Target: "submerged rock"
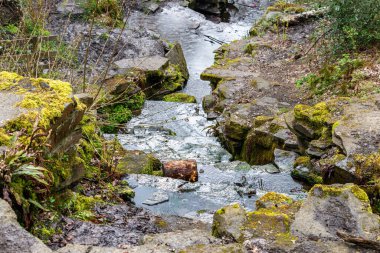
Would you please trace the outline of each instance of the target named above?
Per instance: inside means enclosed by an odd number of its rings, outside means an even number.
[[[162,165],[160,161],[151,154],[147,154],[141,151],[127,151],[127,149],[124,153],[123,158],[119,160],[119,162],[115,170],[120,174],[156,174],[161,172]]]
[[[173,102],[190,103],[196,103],[196,98],[193,96],[189,95],[185,93],[171,93],[173,94],[166,95],[163,97],[163,101],[169,102]]]
[[[158,192],[153,193],[153,195],[149,198],[143,202],[143,204],[151,206],[156,205],[169,201],[169,197],[168,194],[162,191],[158,191]]]

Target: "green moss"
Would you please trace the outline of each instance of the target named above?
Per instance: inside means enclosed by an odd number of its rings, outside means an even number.
[[[267,9],[267,12],[273,11],[276,12],[295,13],[301,13],[305,11],[305,8],[302,6],[298,4],[288,2],[288,1],[283,0],[279,0],[271,6],[270,5]]]
[[[223,215],[225,212],[225,208],[220,208],[222,209],[218,209],[216,212],[216,214],[221,215]]]
[[[95,20],[100,24],[115,27],[121,27],[123,24],[123,18],[124,16],[123,11],[124,9],[120,0],[99,0],[101,1],[93,0],[88,0],[81,3],[81,4],[85,11],[85,16],[88,20],[95,16]]]
[[[155,221],[156,226],[160,228],[167,228],[169,225],[166,221],[161,218],[157,218]]]
[[[0,146],[6,146],[10,144],[11,136],[7,134],[7,133],[4,129],[0,128]]]
[[[275,243],[278,245],[283,247],[290,246],[294,245],[295,243],[298,239],[297,237],[293,235],[289,232],[287,233],[282,233],[276,234],[275,239]]]
[[[165,92],[167,92],[171,93],[179,90],[182,89],[185,84],[186,80],[183,76],[180,68],[178,65],[170,64],[168,68],[165,71],[165,77],[162,83],[162,86]]]
[[[252,55],[256,49],[257,47],[257,45],[255,44],[250,43],[248,44],[244,47],[244,53],[247,54]]]
[[[292,178],[302,181],[308,184],[309,185],[322,184],[323,182],[323,178],[319,175],[318,175],[313,172],[303,172],[296,169],[294,169],[291,173]]]
[[[197,214],[203,214],[207,212],[207,210],[201,209],[202,210],[197,210]]]
[[[116,104],[118,105],[104,107],[97,111],[102,114],[102,117],[106,118],[104,124],[101,128],[102,131],[106,133],[116,133],[119,129],[123,127],[123,124],[127,123],[132,117],[132,112],[129,108],[128,105],[120,104]]]
[[[274,207],[276,208],[284,205],[288,205],[292,203],[293,201],[291,198],[283,194],[281,194],[274,192],[269,192],[267,193],[256,201],[256,205],[257,209],[267,208]]]
[[[20,76],[14,73],[6,72],[0,72],[0,91],[6,91],[10,90],[15,93],[23,96],[23,99],[16,106],[27,109],[29,111],[18,118],[11,121],[7,124],[12,125],[5,128],[9,130],[18,131],[22,129],[26,129],[30,135],[37,115],[39,119],[39,127],[48,128],[55,119],[60,117],[66,104],[72,102],[71,96],[72,92],[72,88],[69,83],[56,80],[37,78],[24,79]],[[27,84],[34,88],[30,90],[25,89],[19,83],[21,82],[29,83]]]
[[[364,204],[368,204],[369,206],[369,200],[368,196],[365,191],[358,186],[353,184],[347,184],[343,186],[325,185],[316,184],[311,190],[311,194],[314,194],[315,192],[322,193],[322,197],[335,196],[339,196],[345,192],[349,191],[354,194],[354,196],[358,198]]]
[[[332,129],[332,133],[334,133],[336,128],[341,124],[339,123],[341,122],[337,121],[333,124]]]
[[[263,208],[256,211],[250,212],[247,213],[247,221],[244,227],[244,230],[247,230],[254,234],[254,236],[266,238],[275,239],[276,235],[280,233],[290,233],[290,219],[288,215],[274,210],[275,209],[267,209]]]
[[[297,158],[294,163],[293,166],[295,168],[301,165],[302,166],[309,168],[311,164],[311,162],[310,157],[306,156],[301,156]]]
[[[259,127],[266,123],[267,122],[273,120],[274,118],[270,116],[261,115],[256,117],[254,122],[255,126],[255,127]]]
[[[294,107],[294,112],[295,118],[300,120],[304,120],[311,123],[311,125],[315,127],[319,127],[323,126],[329,121],[331,117],[330,112],[326,103],[324,101],[313,106],[303,105],[299,104]]]
[[[104,204],[104,201],[100,197],[86,196],[79,193],[74,192],[67,190],[59,196],[57,196],[57,200],[55,204],[55,208],[59,210],[65,214],[78,219],[85,220],[91,220],[95,219],[95,214],[94,209],[95,205],[100,204]]]
[[[193,96],[189,95],[185,93],[174,93],[167,95],[163,97],[163,101],[169,102],[173,102],[190,103],[196,103],[196,98]]]

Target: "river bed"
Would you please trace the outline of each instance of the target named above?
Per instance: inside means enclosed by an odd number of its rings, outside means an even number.
[[[162,161],[186,159],[197,159],[199,173],[199,181],[195,183],[189,183],[181,180],[145,175],[129,175],[125,178],[134,189],[136,194],[134,201],[137,206],[142,206],[159,215],[176,215],[211,222],[213,213],[221,207],[231,203],[238,202],[249,210],[253,210],[255,200],[270,190],[287,194],[300,199],[304,196],[301,185],[290,178],[290,169],[297,154],[289,152],[276,152],[276,165],[251,166],[244,162],[236,161],[231,161],[231,156],[211,133],[212,127],[216,122],[207,120],[200,104],[187,104],[156,101],[147,101],[141,115],[132,119],[127,125],[127,133],[118,135],[119,140],[126,150],[141,150],[148,153],[152,153]],[[207,38],[206,35],[227,43],[246,36],[252,24],[262,13],[260,7],[251,8],[238,5],[239,11],[234,10],[228,23],[215,23],[209,20],[205,16],[185,7],[171,3],[163,11],[154,15],[146,16],[140,13],[132,13],[130,20],[130,25],[136,26],[140,25],[150,29],[169,41],[179,41],[182,45],[190,74],[190,78],[183,92],[195,96],[200,103],[202,98],[210,93],[211,89],[208,83],[200,80],[200,73],[214,62],[214,52],[220,45]],[[240,1],[247,5],[254,6],[257,1]]]

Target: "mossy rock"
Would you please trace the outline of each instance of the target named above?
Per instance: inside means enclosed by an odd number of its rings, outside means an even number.
[[[147,154],[141,151],[125,151],[122,158],[119,162],[116,168],[116,172],[121,175],[128,174],[147,174],[152,175],[161,171],[162,167],[162,163],[156,158],[152,154]]]
[[[241,228],[246,221],[246,213],[244,209],[239,205],[238,203],[226,206],[218,210],[214,213],[212,229],[212,234],[216,237],[223,238],[227,238],[236,241],[242,242],[244,238],[243,239],[243,234]]]
[[[274,161],[274,151],[276,147],[276,144],[272,135],[270,134],[252,129],[248,134],[243,145],[241,155],[242,159],[250,164],[255,165],[262,165],[270,163]]]
[[[256,201],[256,208],[258,209],[267,208],[278,208],[282,206],[287,206],[293,203],[293,199],[283,194],[278,193],[274,192],[269,192],[267,193]]]
[[[173,94],[166,95],[163,97],[163,101],[168,102],[172,102],[189,103],[196,103],[196,99],[195,97],[185,93],[171,93]]]
[[[337,240],[340,239],[337,235],[337,231],[345,230],[359,237],[363,237],[372,240],[377,240],[380,230],[380,221],[378,215],[373,214],[368,197],[364,190],[354,184],[343,184],[325,185],[317,184],[311,189],[307,198],[298,212],[292,225],[293,234],[307,237],[316,236],[320,238]]]
[[[332,115],[330,111],[329,106],[324,101],[313,106],[299,104],[294,107],[294,116],[296,124],[300,127],[303,127],[306,132],[306,138],[317,139],[321,137],[326,140],[330,140],[332,133],[331,129],[334,122],[332,122]]]
[[[256,211],[250,212],[247,213],[247,221],[244,226],[244,230],[248,233],[252,235],[252,237],[259,237],[269,239],[275,239],[278,234],[290,233],[290,223],[291,221],[288,215],[280,212],[275,211],[271,209],[265,209],[263,208]]]

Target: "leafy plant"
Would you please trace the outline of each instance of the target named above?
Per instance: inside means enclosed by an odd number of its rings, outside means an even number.
[[[306,84],[311,91],[316,95],[320,95],[324,93],[329,90],[336,90],[342,94],[346,94],[349,88],[352,88],[353,74],[355,70],[363,66],[363,61],[359,59],[351,58],[349,54],[344,54],[342,58],[334,65],[326,65],[320,70],[318,74],[312,73],[302,78],[296,82],[296,86],[299,87]]]
[[[330,26],[328,27],[330,39],[333,41],[333,49],[335,53],[341,53],[350,50],[359,50],[365,48],[369,45],[380,41],[380,1],[376,0],[367,0],[363,1],[351,0],[325,0],[325,4],[328,8],[328,18],[330,22]]]

